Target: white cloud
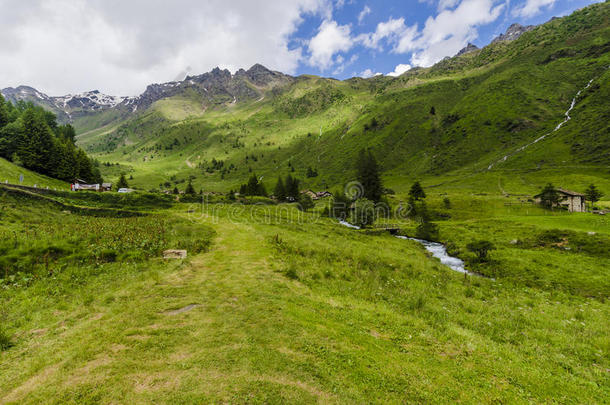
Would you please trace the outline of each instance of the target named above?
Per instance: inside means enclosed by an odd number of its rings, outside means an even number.
[[[439,0],[438,5],[438,10],[439,12],[443,10],[455,7],[459,2],[459,0]]]
[[[170,2],[159,0],[36,0],[24,1],[0,0],[0,83],[2,87],[27,84],[53,95],[84,91],[95,88],[107,93],[121,95],[133,95],[142,92],[147,84],[171,80],[189,67],[192,73],[202,73],[216,66],[234,69],[260,63],[274,69],[294,74],[302,57],[301,47],[289,48],[289,38],[303,21],[303,16],[309,12],[328,17],[332,11],[331,0],[268,0],[262,3],[245,0],[206,0],[177,0]]]
[[[446,9],[442,11],[435,17],[429,17],[422,30],[418,31],[416,26],[405,29],[393,51],[397,53],[413,52],[411,64],[417,66],[430,66],[447,56],[452,55],[478,37],[477,27],[494,21],[499,17],[506,4],[496,4],[494,0],[463,0],[454,10]]]
[[[540,13],[543,8],[549,8],[553,6],[556,0],[528,0],[520,6],[513,9],[512,14],[515,16],[519,16],[527,18],[532,17]]]
[[[360,77],[365,78],[369,78],[377,76],[382,75],[382,73],[372,71],[371,69],[367,69],[365,70],[359,74]]]
[[[345,61],[344,62],[344,58],[340,55],[336,58],[336,62],[338,65],[335,69],[332,74],[334,75],[338,75],[344,72],[345,69],[351,65],[357,60],[358,60],[359,56],[357,53],[353,53],[349,60]]]
[[[324,20],[320,26],[316,35],[308,42],[308,50],[310,54],[308,61],[309,65],[317,67],[323,71],[327,69],[334,64],[333,58],[337,53],[349,51],[354,46],[354,41],[351,36],[351,29],[349,25],[339,25],[335,20]]]
[[[388,73],[387,75],[390,76],[396,77],[401,75],[407,71],[411,69],[411,65],[407,64],[401,64],[397,65],[393,72]]]
[[[362,34],[358,36],[357,40],[367,47],[375,49],[381,50],[380,42],[384,39],[391,43],[397,41],[409,28],[406,27],[404,18],[393,19],[389,17],[388,21],[379,23],[376,28],[375,32],[366,34]]]
[[[365,5],[362,11],[359,13],[358,18],[358,23],[361,24],[364,19],[367,15],[371,13],[371,10],[369,6],[367,5]]]

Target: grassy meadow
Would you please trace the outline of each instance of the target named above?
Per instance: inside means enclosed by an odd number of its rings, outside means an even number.
[[[606,217],[545,211],[530,205],[506,205],[502,194],[475,195],[428,189],[429,208],[449,215],[438,221],[442,240],[474,270],[491,277],[465,276],[440,264],[417,243],[398,239],[387,233],[351,230],[318,215],[321,203],[310,213],[302,213],[290,205],[177,204],[152,209],[148,202],[133,201],[129,216],[119,216],[109,201],[97,201],[92,197],[48,196],[63,206],[17,192],[2,194],[3,267],[18,270],[1,279],[0,291],[2,330],[0,334],[0,403],[191,403],[195,402],[276,403],[455,403],[604,403],[609,394],[608,281],[610,228]],[[463,245],[473,238],[489,238],[497,247],[486,265],[473,264]],[[162,261],[160,251],[166,248],[187,248],[190,256],[185,261]],[[70,205],[100,209],[94,213],[65,209]],[[559,232],[560,247],[547,231]],[[407,233],[414,224],[400,220]],[[452,208],[441,205],[448,195]]]

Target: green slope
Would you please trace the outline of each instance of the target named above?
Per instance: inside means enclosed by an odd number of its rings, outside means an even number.
[[[254,171],[268,179],[295,168],[296,176],[303,177],[308,166],[318,169],[320,176],[307,181],[311,187],[327,187],[353,178],[353,157],[363,147],[371,148],[380,159],[388,184],[419,177],[481,173],[504,156],[511,155],[509,159],[494,166],[494,170],[566,169],[571,172],[610,165],[608,130],[610,45],[609,4],[594,5],[540,26],[513,42],[493,44],[479,51],[444,61],[429,69],[415,69],[396,79],[385,77],[339,81],[303,75],[289,85],[268,92],[259,100],[222,104],[208,108],[203,106],[195,94],[187,93],[159,101],[146,111],[123,122],[83,133],[78,141],[102,161],[117,162],[134,176],[134,185],[154,189],[167,182],[180,184],[192,176],[196,187],[223,190],[235,187]],[[577,92],[593,79],[591,86],[582,92],[571,115],[572,119],[558,131],[531,147],[518,151],[558,125]],[[212,159],[223,162],[222,167],[212,164]],[[116,168],[107,175],[118,175]]]
[[[0,183],[19,184],[20,175],[23,175],[23,181],[22,185],[31,187],[36,186],[40,188],[44,188],[48,187],[53,189],[62,190],[69,190],[70,186],[65,182],[42,175],[39,174],[18,166],[0,157]]]

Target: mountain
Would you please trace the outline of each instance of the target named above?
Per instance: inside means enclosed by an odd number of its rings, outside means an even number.
[[[257,63],[246,71],[242,69],[238,70],[233,76],[229,70],[214,69],[210,72],[195,76],[187,76],[183,81],[149,85],[143,94],[137,97],[129,98],[123,101],[121,105],[128,106],[134,111],[145,109],[158,100],[175,96],[190,91],[199,97],[203,104],[212,105],[227,103],[236,103],[237,101],[258,99],[263,96],[264,91],[273,87],[292,82],[294,78],[279,72],[272,71]]]
[[[464,51],[431,67],[412,69],[399,77],[354,78],[342,81],[308,75],[293,77],[257,65],[234,73],[217,68],[201,75],[187,77],[182,81],[150,85],[141,96],[122,99],[80,116],[72,115],[79,144],[101,161],[113,163],[102,167],[111,178],[120,171],[132,173],[136,186],[151,188],[192,179],[196,188],[225,190],[236,187],[254,172],[267,179],[289,172],[305,180],[310,167],[320,174],[305,181],[308,186],[322,188],[354,179],[353,162],[360,148],[370,148],[378,158],[388,185],[406,179],[436,176],[477,176],[500,170],[560,170],[565,167],[605,173],[610,162],[610,115],[610,51],[609,4],[602,2],[536,27],[511,26],[507,32],[480,50],[468,45]]]
[[[455,56],[459,56],[477,51],[480,49],[475,45],[471,43],[468,43],[468,45],[459,51]]]
[[[537,26],[531,25],[527,26],[523,26],[517,23],[514,23],[509,27],[505,33],[500,35],[491,42],[494,43],[505,41],[513,41],[519,38],[521,35],[534,29]]]
[[[116,97],[103,94],[96,90],[73,95],[58,96],[58,97],[49,96],[29,86],[19,86],[16,88],[5,88],[0,91],[5,98],[14,103],[21,101],[31,102],[52,111],[58,115],[58,121],[62,123],[70,122],[76,117],[98,112],[113,108],[119,105],[125,101],[128,97]]]
[[[189,93],[196,96],[206,105],[214,105],[226,103],[236,103],[237,101],[258,99],[263,96],[264,91],[274,87],[292,82],[294,78],[279,72],[269,70],[260,64],[256,64],[246,71],[242,69],[238,70],[234,75],[229,71],[216,68],[210,72],[195,76],[188,76],[182,81],[178,81],[149,85],[141,95],[134,97],[121,97],[105,95],[97,90],[90,91],[74,95],[51,97],[31,87],[21,86],[14,88],[9,87],[1,90],[4,97],[14,103],[20,100],[32,102],[56,113],[60,122],[74,121],[75,119],[112,109],[135,112],[144,110],[159,100]]]

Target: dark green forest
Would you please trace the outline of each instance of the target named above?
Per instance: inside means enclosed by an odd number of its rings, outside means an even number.
[[[15,105],[6,101],[0,94],[0,157],[4,158],[35,172],[66,181],[71,181],[77,178],[93,183],[101,183],[102,179],[96,162],[90,159],[83,150],[75,146],[75,130],[70,124],[58,125],[56,115],[30,102],[19,101]]]

